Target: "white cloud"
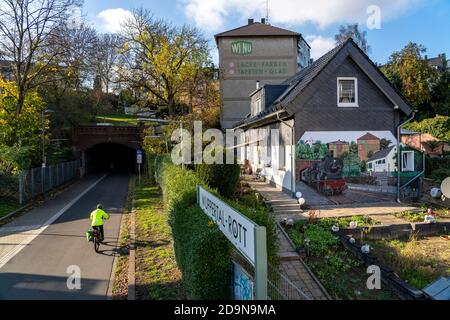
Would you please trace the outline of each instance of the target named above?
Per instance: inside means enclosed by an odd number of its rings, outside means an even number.
[[[306,40],[311,47],[311,57],[315,60],[319,58],[326,53],[335,47],[335,42],[333,38],[326,37],[315,35],[310,35],[305,37]]]
[[[308,22],[315,24],[320,28],[324,28],[334,23],[347,23],[354,22],[365,23],[368,17],[367,8],[371,5],[375,4],[380,7],[382,21],[392,19],[397,17],[410,9],[415,7],[425,0],[313,0],[278,0],[269,2],[270,21],[275,24],[282,23],[293,25],[301,25]],[[266,16],[265,9],[265,1],[219,0],[180,0],[185,11],[186,16],[194,21],[198,27],[211,29],[215,31],[221,29],[230,15],[236,15],[241,18],[262,17]]]
[[[107,9],[102,11],[97,15],[99,28],[100,29],[105,32],[116,33],[121,30],[121,24],[129,18],[132,17],[132,13],[126,9],[120,8],[116,8],[114,9]]]

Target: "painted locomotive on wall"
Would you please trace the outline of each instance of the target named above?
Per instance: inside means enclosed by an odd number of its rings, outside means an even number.
[[[333,195],[340,194],[346,189],[346,184],[342,174],[343,170],[343,163],[341,159],[335,159],[332,155],[328,154],[321,160],[310,160],[308,165],[301,171],[301,180],[323,194],[331,196]]]
[[[323,194],[330,196],[343,193],[347,189],[346,180],[351,179],[352,183],[365,182],[365,177],[379,175],[384,177],[391,176],[395,160],[393,159],[395,152],[386,152],[392,149],[397,141],[390,131],[315,131],[313,132],[305,132],[296,145],[296,173],[297,181],[302,181]]]

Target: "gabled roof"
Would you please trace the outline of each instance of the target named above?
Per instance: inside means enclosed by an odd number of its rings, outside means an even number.
[[[216,43],[218,38],[225,37],[251,37],[274,36],[289,36],[296,37],[300,36],[300,34],[292,31],[257,22],[254,22],[247,25],[223,32],[215,35]]]
[[[391,85],[389,81],[379,69],[361,49],[355,43],[350,37],[347,41],[339,45],[321,57],[309,66],[303,69],[283,83],[289,86],[274,102],[273,104],[257,115],[236,124],[235,127],[242,127],[258,123],[262,119],[284,112],[284,118],[291,117],[295,112],[295,106],[292,106],[291,102],[304,91],[317,76],[335,59],[339,56],[344,58],[350,56],[355,62],[369,77],[388,99],[392,102],[394,106],[398,106],[405,114],[409,115],[412,113],[412,109],[404,97]]]
[[[329,142],[328,144],[338,144],[349,145],[349,142],[340,140],[336,140],[338,141]]]
[[[377,152],[370,157],[367,161],[368,162],[369,162],[386,158],[389,154],[395,147],[395,145],[393,145],[393,146],[383,149]]]
[[[362,140],[379,140],[381,139],[372,134],[369,132],[357,139],[357,141]]]

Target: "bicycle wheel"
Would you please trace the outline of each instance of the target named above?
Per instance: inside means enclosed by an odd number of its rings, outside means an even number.
[[[99,248],[100,243],[97,237],[94,237],[94,248],[95,252],[97,252],[98,254]]]

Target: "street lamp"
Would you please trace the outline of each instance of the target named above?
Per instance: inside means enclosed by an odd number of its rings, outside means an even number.
[[[45,125],[45,117],[46,115],[54,112],[53,110],[49,109],[41,111],[42,131],[42,163],[41,174],[42,188],[42,192],[45,196],[45,173],[46,163],[45,144],[45,132],[46,134]]]

